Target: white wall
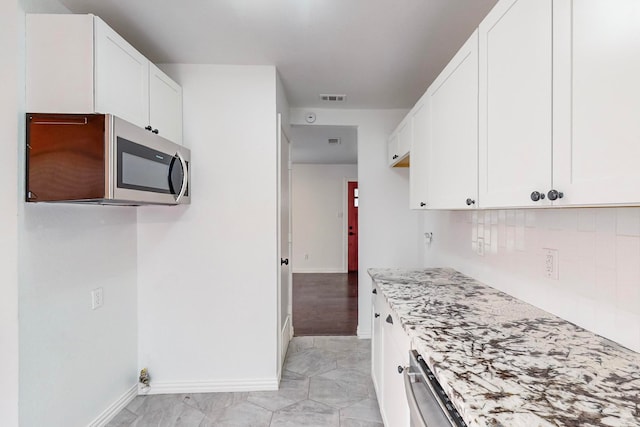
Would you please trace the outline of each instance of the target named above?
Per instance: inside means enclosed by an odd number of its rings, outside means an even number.
[[[4,90],[0,106],[0,145],[5,153],[15,153],[14,162],[7,161],[0,170],[2,205],[0,213],[0,379],[0,420],[4,426],[22,426],[54,426],[87,425],[135,384],[136,357],[135,352],[135,210],[114,212],[92,207],[27,206],[22,202],[24,167],[24,12],[66,12],[65,8],[56,1],[10,0],[0,5],[0,43],[2,54],[0,70]],[[89,289],[103,285],[105,292],[105,307],[90,314]]]
[[[347,272],[347,205],[346,180],[357,181],[357,165],[293,164],[292,183],[293,227],[293,249],[292,264],[294,273],[308,273]]]
[[[24,93],[22,89],[24,78],[21,62],[24,56],[22,29],[24,16],[16,0],[8,0],[0,3],[0,79],[3,83],[2,95],[0,99],[0,146],[3,153],[8,156],[0,170],[0,198],[2,202],[0,212],[0,276],[0,417],[4,426],[11,427],[18,425],[18,299],[17,258],[18,157],[21,118],[19,112],[24,102]]]
[[[291,109],[291,124],[306,124],[304,116],[307,111],[316,112],[316,125],[358,126],[358,171],[359,193],[359,270],[358,337],[369,337],[371,333],[371,316],[370,279],[366,272],[367,268],[384,267],[414,267],[422,264],[422,241],[420,237],[420,215],[408,209],[409,201],[408,168],[388,168],[386,157],[386,142],[389,135],[406,114],[408,110],[351,110],[329,109]]]
[[[466,212],[427,212],[424,216],[424,231],[434,231],[433,243],[426,252],[425,265],[449,266],[478,279],[485,283],[622,344],[635,351],[640,351],[640,208],[606,208],[592,209],[577,209],[505,210]],[[559,281],[545,278],[543,247],[559,250]],[[476,254],[478,236],[484,239],[485,253],[483,257]]]
[[[277,276],[279,272],[276,229],[276,134],[276,71],[272,66],[226,66],[169,64],[161,67],[183,86],[184,141],[192,154],[192,205],[167,209],[150,207],[138,208],[139,330],[140,367],[148,367],[152,378],[151,393],[262,389],[275,388],[277,384]]]
[[[37,204],[27,204],[24,209],[19,230],[20,332],[20,426],[54,426],[87,425],[125,396],[130,396],[137,381],[136,226],[136,208]],[[91,309],[91,290],[103,287],[104,306],[95,310]]]

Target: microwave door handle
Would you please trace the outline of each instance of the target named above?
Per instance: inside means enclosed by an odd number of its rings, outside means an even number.
[[[186,191],[188,183],[188,175],[187,164],[185,160],[179,152],[177,152],[176,155],[180,161],[183,171],[182,184],[181,189],[177,197],[176,198],[176,203],[179,203],[180,200],[184,195]]]

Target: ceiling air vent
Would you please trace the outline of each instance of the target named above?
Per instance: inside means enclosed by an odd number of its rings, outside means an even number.
[[[341,138],[328,138],[328,143],[333,145],[336,144],[341,144]]]
[[[323,101],[336,102],[343,102],[347,99],[345,94],[321,94],[320,97]]]

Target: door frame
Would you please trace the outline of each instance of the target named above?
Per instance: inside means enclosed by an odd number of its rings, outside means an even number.
[[[349,236],[348,232],[349,220],[348,214],[349,206],[349,194],[348,183],[353,182],[358,183],[358,178],[348,177],[343,178],[343,246],[343,267],[342,269],[345,274],[349,272],[348,265],[349,267],[349,247],[348,242]],[[358,234],[358,245],[359,243],[359,232]],[[358,249],[359,251],[359,244]]]
[[[277,234],[276,244],[277,254],[276,262],[278,266],[277,270],[277,316],[276,323],[277,329],[276,333],[277,337],[277,375],[280,380],[282,373],[282,368],[286,354],[289,342],[293,336],[292,297],[292,267],[291,263],[292,235],[292,207],[291,203],[292,199],[291,182],[292,171],[291,158],[291,141],[284,129],[282,122],[282,113],[277,113],[277,166]],[[281,208],[282,186],[282,153],[283,135],[289,145],[287,160],[288,200],[288,215],[289,217],[287,235],[287,254],[282,253],[282,223]],[[280,261],[281,258],[289,258],[288,273],[288,291],[286,321],[282,322],[282,314],[284,307],[282,307],[282,275]],[[289,327],[285,330],[287,323]]]

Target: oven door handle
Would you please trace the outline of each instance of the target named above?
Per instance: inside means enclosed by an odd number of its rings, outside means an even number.
[[[417,375],[417,374],[409,372],[409,368],[405,367],[403,375],[405,388],[408,404],[411,416],[411,423],[412,427],[428,427],[421,413],[413,388],[412,383],[412,377]]]
[[[177,197],[176,198],[176,203],[179,203],[180,199],[183,197],[186,192],[187,187],[188,183],[188,175],[187,164],[180,152],[177,152],[176,155],[180,161],[183,171],[182,184],[181,189]]]

